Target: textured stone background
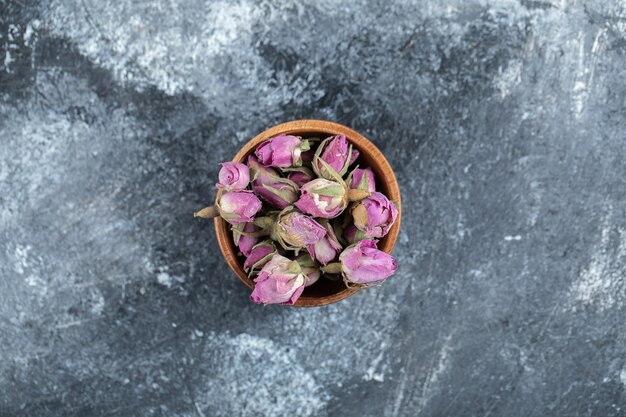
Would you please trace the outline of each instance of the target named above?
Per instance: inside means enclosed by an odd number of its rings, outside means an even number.
[[[626,4],[622,1],[589,0],[517,1],[325,1],[76,0],[0,0],[0,416],[12,416],[605,416],[626,416]],[[336,305],[320,309],[264,308],[249,303],[247,290],[233,277],[219,255],[211,222],[194,221],[190,213],[211,200],[219,161],[230,158],[247,139],[275,123],[298,118],[319,118],[342,122],[370,136],[394,166],[403,192],[405,218],[395,254],[401,269],[382,288],[362,293]]]

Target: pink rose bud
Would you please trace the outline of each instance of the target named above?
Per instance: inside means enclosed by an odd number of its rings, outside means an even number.
[[[288,172],[288,179],[295,183],[299,187],[316,178],[314,173],[310,169],[303,167],[299,167],[297,168],[292,168],[284,170]]]
[[[220,216],[225,220],[232,224],[252,222],[256,213],[260,210],[262,205],[261,202],[255,194],[251,191],[245,191],[229,191],[222,194],[218,206]]]
[[[302,270],[306,277],[305,288],[313,284],[318,281],[321,276],[321,272],[318,265],[313,260],[309,254],[304,254],[295,259],[299,264]]]
[[[369,168],[362,169],[356,168],[350,175],[348,181],[350,189],[358,189],[368,191],[372,194],[375,190],[375,179],[373,171]]]
[[[279,167],[283,167],[298,166],[302,165],[302,161],[301,152],[309,150],[309,142],[298,137],[289,135],[279,135],[261,143],[257,148],[255,153],[261,163],[266,166]]]
[[[287,208],[279,215],[272,231],[272,238],[280,242],[283,247],[293,249],[304,248],[323,239],[326,234],[326,229],[312,218],[297,211],[294,211],[293,208]]]
[[[265,240],[255,245],[248,254],[243,266],[244,270],[251,272],[253,272],[263,267],[277,252],[276,248],[274,244],[271,240]]]
[[[306,282],[306,277],[297,261],[289,259],[276,253],[270,261],[265,264],[258,275],[255,280],[255,287],[250,297],[253,302],[260,304],[294,304],[303,292]]]
[[[355,226],[360,230],[364,232],[366,237],[375,238],[379,238],[385,236],[389,231],[396,219],[398,214],[396,207],[386,196],[379,192],[373,192],[370,196],[355,204],[351,210]]]
[[[346,173],[349,165],[357,159],[359,154],[358,151],[352,149],[352,145],[349,145],[345,135],[338,135],[333,137],[328,138],[321,143],[316,153],[317,158],[313,159],[313,167],[316,173],[321,177],[329,179],[336,179],[333,173],[328,173],[328,167],[332,168],[340,177]]]
[[[257,244],[260,239],[258,236],[250,235],[248,233],[252,234],[262,230],[256,226],[252,223],[239,223],[232,226],[234,244],[238,246],[242,254],[246,257],[248,257],[253,246]]]
[[[249,155],[248,162],[253,181],[252,180],[253,191],[272,206],[276,208],[282,209],[292,204],[298,199],[299,193],[298,185],[287,179],[281,178],[274,169],[260,165],[255,157]]]
[[[313,258],[322,265],[326,265],[334,260],[341,251],[342,247],[338,241],[332,226],[326,220],[322,220],[321,223],[326,229],[327,233],[322,239],[312,244],[307,246],[307,248],[312,258]]]
[[[215,184],[217,188],[229,190],[243,190],[248,186],[250,179],[250,175],[248,167],[244,163],[225,162],[221,164],[222,167],[219,172],[219,183]]]
[[[250,177],[254,185],[255,181],[257,185],[261,184],[271,184],[274,180],[276,178],[280,177],[278,171],[270,167],[263,166],[259,161],[253,154],[248,156],[247,164],[249,168],[250,173]]]
[[[294,205],[303,212],[311,215],[314,217],[329,218],[333,218],[342,213],[347,204],[346,188],[342,184],[322,178],[318,178],[303,185],[300,190],[300,198]]]
[[[360,155],[360,152],[356,149],[353,148],[352,150],[349,166],[356,162],[356,161]]]
[[[364,232],[356,228],[355,224],[349,224],[343,231],[343,237],[348,244],[352,244],[364,239],[367,238]]]
[[[370,285],[380,284],[397,270],[397,266],[392,256],[382,251],[377,249],[375,240],[370,240],[366,239],[350,246],[343,251],[339,257],[342,273],[347,285],[353,284]]]
[[[314,177],[311,176],[303,172],[293,172],[289,174],[288,179],[289,179],[298,185],[299,187],[312,180]]]
[[[260,186],[254,186],[252,190],[265,200],[272,206],[279,209],[283,209],[297,201],[299,193],[299,190],[297,185],[291,181],[286,179],[278,178],[275,183],[270,185],[264,184]]]

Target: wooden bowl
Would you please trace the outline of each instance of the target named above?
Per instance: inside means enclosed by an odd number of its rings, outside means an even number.
[[[280,124],[260,133],[238,151],[232,162],[246,162],[247,158],[257,147],[261,142],[281,134],[301,136],[305,138],[310,137],[319,137],[323,139],[329,136],[344,134],[347,139],[360,153],[357,163],[362,167],[368,166],[374,171],[377,189],[397,203],[398,213],[397,219],[387,235],[379,240],[378,248],[390,254],[394,246],[399,232],[401,220],[401,198],[397,181],[390,165],[384,156],[374,144],[357,132],[343,125],[331,122],[316,120],[299,120]],[[354,294],[360,290],[346,288],[343,282],[322,279],[306,288],[294,306],[321,306],[337,302]],[[254,282],[243,269],[244,258],[238,255],[238,250],[233,241],[229,224],[220,217],[216,217],[214,221],[218,244],[223,255],[229,266],[246,286],[252,290],[254,286]],[[222,191],[217,194],[216,201],[220,198]]]

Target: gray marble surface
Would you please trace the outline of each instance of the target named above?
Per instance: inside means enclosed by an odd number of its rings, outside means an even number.
[[[626,416],[626,4],[622,1],[589,0],[517,1],[337,1],[60,0],[0,0],[0,416],[615,416]],[[194,221],[190,213],[212,200],[219,161],[229,159],[246,140],[275,123],[300,118],[320,118],[344,123],[368,135],[388,157],[398,177],[404,198],[404,221],[396,251],[399,272],[383,286],[323,309],[301,309],[254,305],[219,255],[211,222]]]

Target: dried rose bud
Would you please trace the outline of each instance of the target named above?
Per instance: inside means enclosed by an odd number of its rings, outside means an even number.
[[[297,249],[304,248],[322,239],[326,234],[326,229],[311,217],[294,210],[293,207],[288,207],[279,214],[272,231],[272,238],[280,243],[286,249]]]
[[[270,261],[265,264],[258,275],[255,279],[255,287],[250,297],[253,302],[260,304],[294,304],[303,292],[306,282],[306,277],[297,261],[289,259],[279,254],[275,254]]]
[[[285,169],[283,171],[288,173],[288,179],[292,181],[299,187],[316,178],[314,173],[308,168],[304,167],[299,167],[295,168],[291,168]]]
[[[376,190],[375,183],[375,179],[373,171],[369,168],[362,169],[356,168],[350,175],[347,182],[348,182],[350,189],[355,189],[364,190],[372,193]]]
[[[365,233],[357,228],[354,224],[348,224],[343,231],[343,237],[348,244],[353,244],[357,242],[366,238]]]
[[[253,155],[249,155],[248,158],[247,163],[249,170],[251,179],[254,185],[255,181],[259,185],[265,184],[269,184],[273,182],[275,178],[280,177],[278,171],[270,167],[264,166],[260,163],[258,159]]]
[[[253,246],[257,244],[260,238],[256,233],[260,231],[261,229],[252,223],[239,223],[232,226],[233,238],[235,245],[238,246],[242,254],[246,257],[248,257]]]
[[[248,186],[250,179],[250,175],[248,167],[244,163],[224,162],[219,172],[219,183],[215,184],[217,188],[229,190],[243,190]]]
[[[221,217],[231,224],[252,222],[256,213],[260,210],[262,205],[261,202],[255,194],[251,191],[245,191],[233,191],[225,192],[221,197],[217,206]]]
[[[289,174],[288,178],[299,186],[299,187],[312,180],[314,177],[310,176],[307,174],[303,172],[293,172]]]
[[[260,196],[272,206],[279,209],[283,209],[297,201],[299,194],[298,186],[290,180],[279,178],[276,182],[270,185],[264,184],[261,186],[254,186],[253,188],[254,192]]]
[[[352,149],[352,145],[349,145],[345,135],[338,135],[325,139],[319,146],[313,160],[313,168],[320,177],[328,179],[335,179],[334,173],[336,173],[341,177],[346,173],[349,166],[352,163],[358,158],[360,152]],[[329,166],[334,172],[329,172]]]
[[[360,152],[356,149],[352,149],[351,158],[349,164],[349,166],[355,163],[359,156],[360,156]]]
[[[303,185],[300,190],[300,198],[294,205],[303,212],[311,215],[315,217],[328,218],[333,218],[339,215],[346,208],[348,201],[347,202],[346,188],[344,184],[322,178],[318,178]]]
[[[274,244],[271,240],[265,240],[252,247],[244,263],[243,267],[245,271],[252,273],[257,270],[263,267],[277,252],[276,248]]]
[[[261,163],[266,166],[279,167],[302,166],[302,161],[301,152],[309,150],[309,142],[298,137],[289,135],[279,135],[261,143],[257,148],[255,153]]]
[[[313,258],[322,265],[326,265],[334,260],[341,251],[342,247],[338,241],[334,231],[330,224],[327,220],[320,220],[320,224],[324,226],[327,232],[324,238],[312,244],[307,246],[307,248],[312,258]]]
[[[321,276],[321,272],[317,263],[313,260],[309,254],[304,254],[296,258],[296,260],[299,264],[303,273],[307,276],[305,287],[313,284],[318,281]]]
[[[356,228],[363,231],[367,237],[382,237],[386,235],[398,216],[398,211],[393,203],[383,194],[376,191],[368,197],[353,205],[351,210]]]
[[[344,281],[349,288],[355,284],[359,286],[371,286],[380,284],[383,282],[397,270],[397,266],[392,256],[384,252],[377,249],[375,240],[364,239],[346,248],[339,257],[339,263],[333,263],[323,268],[323,272],[330,273],[336,273],[340,271],[343,275]]]
[[[289,179],[281,178],[274,169],[260,165],[255,157],[249,155],[248,162],[253,181],[252,180],[253,191],[272,206],[276,208],[282,209],[292,204],[298,199],[299,193],[298,185]]]

